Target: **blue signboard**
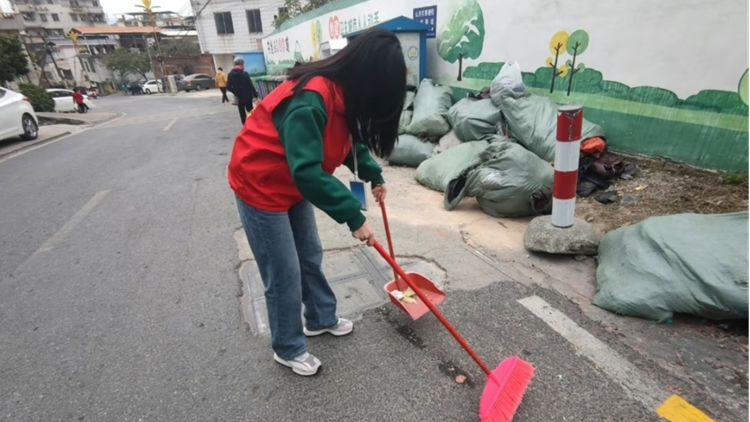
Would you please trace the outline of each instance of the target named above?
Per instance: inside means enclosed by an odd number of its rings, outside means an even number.
[[[436,34],[437,6],[430,6],[426,7],[417,8],[413,9],[413,18],[414,20],[430,26],[430,29],[427,31],[426,36],[428,38],[435,38]]]

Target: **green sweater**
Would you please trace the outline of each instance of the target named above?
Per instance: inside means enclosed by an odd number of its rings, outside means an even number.
[[[272,115],[282,144],[285,150],[291,173],[296,186],[304,198],[323,211],[340,224],[347,223],[351,231],[359,229],[365,222],[366,218],[362,212],[359,200],[350,192],[349,188],[332,175],[327,173],[322,169],[323,153],[323,134],[327,119],[327,113],[322,97],[314,91],[304,90],[297,95],[287,99],[277,106]],[[364,181],[371,182],[373,187],[384,183],[382,176],[382,170],[371,156],[366,146],[356,143],[356,152],[359,176]],[[354,160],[351,151],[343,163],[354,172]]]

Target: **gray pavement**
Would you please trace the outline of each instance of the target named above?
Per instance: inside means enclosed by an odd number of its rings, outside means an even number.
[[[262,331],[262,298],[252,260],[243,243],[234,199],[224,176],[228,157],[240,124],[235,107],[223,106],[213,96],[108,97],[97,100],[102,110],[120,112],[124,116],[0,163],[0,352],[0,421],[475,421],[485,376],[430,314],[413,323],[385,300],[378,286],[391,276],[383,262],[351,239],[347,230],[321,215],[318,222],[326,251],[326,270],[339,293],[342,311],[356,319],[355,333],[345,338],[322,337],[309,340],[308,349],[323,360],[324,370],[319,376],[304,380],[272,362],[267,333]],[[387,169],[393,213],[392,226],[400,261],[441,281],[449,295],[440,308],[492,368],[504,357],[519,354],[537,367],[537,373],[514,421],[658,421],[660,417],[633,392],[633,383],[618,377],[584,353],[590,345],[564,336],[517,302],[535,294],[601,342],[606,352],[631,362],[652,386],[655,400],[676,392],[720,421],[744,420],[742,404],[716,399],[731,393],[715,394],[676,376],[623,342],[622,335],[607,328],[555,290],[520,280],[523,269],[470,246],[462,229],[434,222],[429,211],[413,209],[414,217],[405,210],[416,186],[400,179],[401,170]],[[649,325],[648,335],[658,342],[659,326]],[[380,228],[377,212],[370,211],[367,216]],[[747,383],[735,393],[747,398]],[[248,314],[261,316],[247,324]]]

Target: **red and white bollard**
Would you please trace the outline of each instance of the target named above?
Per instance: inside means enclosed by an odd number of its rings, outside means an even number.
[[[561,228],[573,227],[574,221],[575,207],[579,162],[583,116],[583,105],[565,105],[558,108],[557,125],[557,139],[554,164],[555,169],[554,180],[552,216],[552,225]]]

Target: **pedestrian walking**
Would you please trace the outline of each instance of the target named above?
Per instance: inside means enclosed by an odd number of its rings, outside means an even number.
[[[244,125],[246,120],[246,115],[253,110],[253,99],[257,99],[259,96],[249,75],[244,69],[244,61],[241,57],[234,60],[235,66],[230,72],[227,78],[227,90],[231,92],[237,99],[237,103],[242,124]]]
[[[227,96],[227,77],[220,66],[216,73],[215,79],[216,85],[220,90],[222,94],[222,104],[227,103],[232,103]]]
[[[263,281],[275,361],[304,377],[316,374],[321,365],[320,360],[307,351],[305,338],[326,333],[341,337],[352,332],[353,322],[336,316],[337,300],[321,268],[323,255],[314,212],[315,206],[340,224],[346,223],[355,239],[372,244],[375,235],[361,210],[361,202],[331,173],[342,164],[358,169],[359,177],[373,185],[372,193],[378,203],[386,198],[386,187],[380,167],[370,155],[370,151],[381,157],[389,156],[395,144],[406,90],[406,67],[398,37],[384,29],[371,29],[358,36],[344,49],[330,58],[297,66],[289,70],[287,80],[265,97],[250,115],[235,141],[228,171],[229,182],[236,195],[240,217]],[[304,304],[304,325],[300,316]]]
[[[84,95],[82,93],[80,88],[74,88],[73,95],[73,99],[77,107],[77,111],[80,113],[85,113],[88,111],[88,107],[85,103],[84,99]]]

